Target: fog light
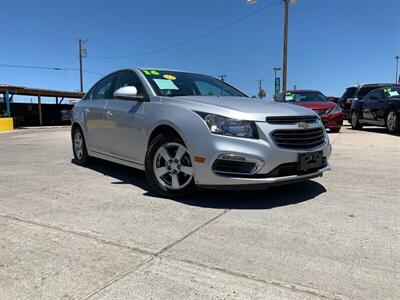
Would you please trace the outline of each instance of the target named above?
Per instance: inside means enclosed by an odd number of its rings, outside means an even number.
[[[198,156],[194,156],[195,162],[200,163],[204,163],[206,159],[205,158],[205,157]]]

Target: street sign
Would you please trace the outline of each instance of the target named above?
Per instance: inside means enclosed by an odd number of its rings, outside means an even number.
[[[276,95],[279,94],[280,90],[280,77],[279,77],[275,79],[275,93]]]

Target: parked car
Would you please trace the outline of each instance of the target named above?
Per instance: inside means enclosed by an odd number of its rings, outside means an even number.
[[[340,107],[336,104],[327,100],[327,99],[321,92],[313,90],[288,90],[285,97],[281,94],[278,96],[277,101],[282,102],[291,103],[305,107],[313,110],[319,115],[322,120],[324,125],[328,129],[332,132],[339,132],[343,124],[343,114],[341,111]]]
[[[328,96],[327,95],[326,99],[331,102],[335,102],[334,103],[338,104],[339,98],[340,97]]]
[[[378,83],[374,84],[365,84],[357,86],[349,87],[346,90],[340,99],[338,103],[342,110],[344,114],[344,118],[350,122],[351,124],[351,116],[350,114],[352,105],[356,102],[356,101],[361,99],[371,91],[376,89],[382,87],[396,86],[396,84],[384,83]]]
[[[164,197],[180,197],[194,191],[196,187],[229,189],[264,188],[272,185],[285,184],[321,176],[323,172],[330,169],[328,162],[331,152],[331,145],[318,116],[310,110],[301,107],[248,98],[244,93],[226,83],[209,76],[179,71],[147,69],[127,69],[115,72],[98,81],[74,108],[71,132],[75,160],[77,164],[83,165],[89,162],[90,157],[96,157],[144,170],[151,188]]]
[[[393,134],[400,132],[400,86],[393,86],[389,87],[385,87],[374,90],[370,92],[362,99],[354,104],[351,110],[351,124],[353,129],[362,129],[363,126],[367,125],[382,126],[386,126],[388,132]]]

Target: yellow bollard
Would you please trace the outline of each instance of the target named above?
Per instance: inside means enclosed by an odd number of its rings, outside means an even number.
[[[0,117],[0,132],[10,131],[14,129],[13,124],[13,118],[6,118]]]

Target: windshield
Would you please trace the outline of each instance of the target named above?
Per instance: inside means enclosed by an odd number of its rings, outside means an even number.
[[[285,101],[290,102],[327,102],[326,98],[322,93],[318,92],[287,92],[286,94]]]
[[[159,96],[171,96],[169,97],[178,96],[228,96],[247,97],[244,93],[221,81],[210,76],[203,75],[183,72],[148,69],[141,70],[155,91]]]

